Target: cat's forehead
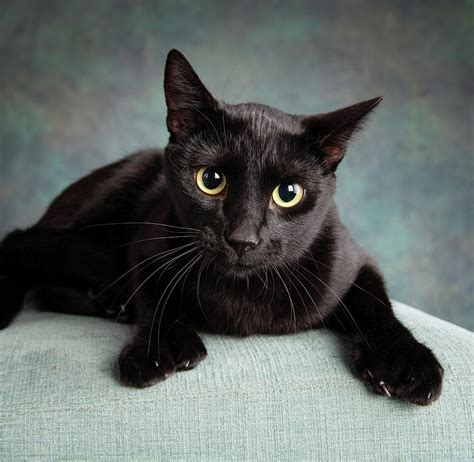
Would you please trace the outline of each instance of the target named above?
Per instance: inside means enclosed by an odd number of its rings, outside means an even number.
[[[248,135],[252,135],[258,138],[266,138],[274,136],[277,134],[300,135],[303,131],[299,118],[278,109],[265,105],[253,103],[242,103],[234,105],[225,105],[224,111],[240,130],[245,129]]]
[[[308,156],[300,118],[268,106],[252,103],[245,103],[236,105],[224,105],[223,118],[213,125],[205,132],[197,133],[183,145],[188,163],[195,165],[212,165],[224,168],[231,166],[233,170],[242,172],[246,171],[263,172],[271,170],[292,170],[296,166],[301,167],[314,165],[314,156]]]
[[[252,103],[245,103],[227,107],[224,131],[223,135],[228,149],[243,162],[256,163],[260,166],[266,165],[270,162],[277,163],[287,156],[289,150],[295,155],[299,149],[293,149],[301,144],[302,126],[299,118],[274,108],[268,106]]]
[[[193,137],[189,142],[187,150],[190,154],[187,160],[194,165],[211,165],[241,173],[252,172],[258,175],[265,175],[269,172],[294,172],[302,176],[307,173],[308,169],[313,170],[315,163],[315,156],[308,155],[299,118],[267,106],[251,103],[227,106],[222,123],[222,130],[218,130],[215,124],[206,134],[200,133]]]

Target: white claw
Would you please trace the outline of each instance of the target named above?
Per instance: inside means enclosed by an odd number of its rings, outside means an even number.
[[[380,381],[379,384],[382,389],[387,397],[391,397],[391,395],[384,381]]]
[[[159,365],[158,361],[154,361],[155,366],[158,367],[159,367]]]

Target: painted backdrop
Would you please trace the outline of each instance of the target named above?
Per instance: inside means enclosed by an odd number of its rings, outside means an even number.
[[[230,102],[255,100],[295,113],[323,112],[382,94],[385,98],[365,133],[356,141],[339,170],[338,202],[344,219],[358,241],[371,251],[385,272],[392,297],[472,329],[473,259],[473,220],[472,57],[473,3],[468,1],[432,2],[362,0],[271,2],[245,1],[48,1],[0,0],[0,236],[11,228],[29,225],[40,215],[51,199],[72,181],[96,167],[116,159],[137,148],[166,144],[165,113],[162,78],[166,53],[172,46],[183,50],[212,92]]]

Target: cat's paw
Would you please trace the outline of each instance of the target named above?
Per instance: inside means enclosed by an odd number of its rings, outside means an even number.
[[[202,341],[197,333],[192,329],[186,326],[177,327],[173,330],[169,340],[173,354],[177,370],[180,371],[189,370],[195,368],[207,355],[207,351]]]
[[[89,299],[97,308],[99,316],[101,316],[123,324],[131,324],[135,322],[133,306],[127,306],[127,303],[116,303],[118,297],[113,294],[109,295],[105,293],[110,287],[104,284],[97,284],[99,285],[89,287],[87,291],[87,295]]]
[[[118,376],[121,383],[129,386],[141,388],[151,386],[166,379],[176,371],[183,371],[192,369],[207,356],[206,348],[196,331],[190,325],[177,322],[166,331],[166,340],[164,340],[159,352],[153,350],[148,353],[148,342],[144,343],[139,335],[134,342],[124,348],[118,359]]]
[[[131,308],[127,308],[124,303],[116,307],[109,306],[103,310],[104,314],[104,317],[111,319],[115,322],[126,324],[133,324],[135,321],[135,317],[131,310]]]
[[[360,377],[369,384],[376,393],[388,396],[396,396],[419,405],[428,405],[440,397],[442,387],[443,369],[430,349],[413,339],[408,341],[396,343],[388,347],[374,344],[369,348],[361,343],[354,353],[356,370]]]
[[[146,348],[129,346],[124,348],[118,359],[118,376],[121,383],[128,386],[139,388],[145,388],[167,379],[176,369],[172,353],[169,349],[162,349],[159,355],[153,356],[148,356]]]

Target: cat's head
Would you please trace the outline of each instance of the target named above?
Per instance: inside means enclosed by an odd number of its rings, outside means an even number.
[[[251,103],[232,105],[217,101],[204,86],[190,64],[180,52],[172,49],[167,58],[164,87],[168,111],[167,122],[170,137],[166,152],[165,173],[176,209],[185,226],[199,229],[201,244],[229,273],[241,275],[269,265],[279,266],[301,256],[311,245],[319,233],[323,233],[324,222],[335,191],[335,171],[345,152],[347,143],[382,98],[376,98],[326,114],[310,115],[291,115],[267,106]]]

